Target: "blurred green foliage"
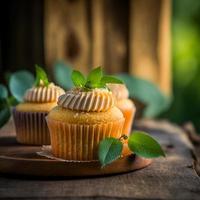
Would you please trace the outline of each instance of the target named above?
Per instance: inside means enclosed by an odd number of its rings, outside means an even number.
[[[173,91],[174,99],[172,105],[170,109],[164,116],[168,118],[172,121],[178,123],[183,123],[187,121],[192,121],[196,127],[199,132],[200,130],[200,1],[196,0],[173,0],[172,36],[172,54],[173,76]]]
[[[2,84],[0,84],[0,128],[10,119],[12,107],[16,106],[20,101],[23,101],[23,97],[26,90],[32,86],[34,82],[34,76],[28,71],[24,70],[20,70],[8,76],[5,74],[7,82],[8,82],[8,86],[6,86]]]

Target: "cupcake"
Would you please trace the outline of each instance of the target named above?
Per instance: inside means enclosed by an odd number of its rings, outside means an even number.
[[[108,87],[112,92],[116,99],[116,105],[122,112],[124,116],[125,120],[124,126],[123,129],[123,134],[129,135],[131,131],[133,120],[133,119],[135,115],[136,109],[134,103],[133,104],[132,100],[128,99],[129,94],[128,90],[124,84],[107,84]]]
[[[65,93],[64,90],[57,86],[52,83],[47,83],[46,79],[42,78],[37,72],[36,84],[31,88],[26,91],[24,97],[24,102],[17,105],[13,112],[14,121],[16,130],[16,137],[18,142],[24,144],[41,145],[46,144],[50,144],[50,137],[48,129],[45,118],[51,109],[57,105],[57,101],[59,96]],[[42,71],[41,67],[39,70]]]
[[[115,99],[111,91],[103,87],[106,85],[94,81],[100,81],[99,77],[94,75],[91,79],[82,77],[77,73],[72,73],[72,79],[76,87],[73,89],[60,96],[58,100],[58,106],[52,109],[46,118],[50,133],[52,150],[54,156],[68,160],[81,161],[98,160],[98,146],[99,142],[107,137],[119,138],[121,136],[124,123],[124,118],[122,113],[115,105]]]

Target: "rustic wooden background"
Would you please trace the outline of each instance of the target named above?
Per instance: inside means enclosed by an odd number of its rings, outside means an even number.
[[[17,69],[26,68],[34,71],[33,67],[35,63],[45,65],[51,74],[53,63],[57,60],[63,60],[68,63],[70,63],[76,68],[86,72],[93,66],[103,65],[108,73],[128,72],[154,82],[167,94],[171,92],[170,53],[170,32],[171,0],[127,0],[125,1],[117,0],[34,0],[30,1],[22,0],[15,1],[7,0],[4,6],[1,6],[1,17],[3,30],[1,34],[0,51],[0,66],[1,79],[4,73],[7,69],[13,71]]]

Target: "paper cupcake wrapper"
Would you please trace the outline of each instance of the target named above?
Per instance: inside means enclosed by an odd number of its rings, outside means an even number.
[[[116,122],[105,123],[97,124],[89,124],[91,125],[83,124],[73,124],[58,122],[60,121],[51,120],[47,118],[47,122],[50,132],[52,150],[53,156],[61,158],[68,160],[98,160],[98,145],[100,141],[107,137],[112,137],[119,138],[121,135],[124,122],[124,119]]]
[[[41,149],[41,151],[37,152],[36,153],[40,156],[45,157],[49,159],[60,161],[65,162],[69,162],[67,163],[71,162],[75,163],[74,162],[78,163],[83,162],[89,163],[90,162],[100,162],[97,160],[85,160],[81,161],[77,160],[68,160],[60,158],[54,156],[52,152],[52,148],[51,145],[43,145]]]
[[[25,112],[17,111],[15,108],[13,111],[13,115],[16,131],[16,137],[18,142],[23,144],[40,145],[50,144],[50,136],[45,118],[46,117],[48,113],[46,112]]]
[[[128,135],[130,135],[130,133],[132,129],[133,122],[136,110],[135,107],[133,108],[128,110],[127,108],[127,110],[123,110],[121,109],[122,112],[124,116],[125,120],[123,130],[123,134]]]

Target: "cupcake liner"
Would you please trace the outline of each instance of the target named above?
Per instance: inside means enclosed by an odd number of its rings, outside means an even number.
[[[44,145],[43,147],[42,145],[41,151],[37,152],[36,153],[40,156],[45,157],[50,159],[64,162],[68,162],[69,164],[69,162],[78,163],[83,162],[87,163],[96,161],[97,162],[99,161],[97,160],[85,160],[81,161],[77,160],[68,160],[56,157],[52,154],[52,149],[51,145]]]
[[[48,113],[46,112],[27,112],[17,111],[15,108],[13,111],[13,115],[16,131],[16,137],[18,142],[23,144],[40,145],[46,144],[50,144],[50,137],[47,125],[45,118],[46,117]]]
[[[119,138],[121,135],[124,122],[124,119],[118,121],[106,123],[96,124],[73,124],[65,123],[53,120],[47,118],[47,123],[49,128],[51,140],[52,152],[54,156],[68,160],[98,160],[98,145],[100,141],[107,137],[112,137]]]
[[[123,109],[120,109],[122,112],[124,116],[125,120],[123,130],[123,134],[128,135],[130,135],[131,129],[132,131],[132,126],[135,114],[136,109],[134,108],[130,108],[132,109],[125,109],[127,110]]]

